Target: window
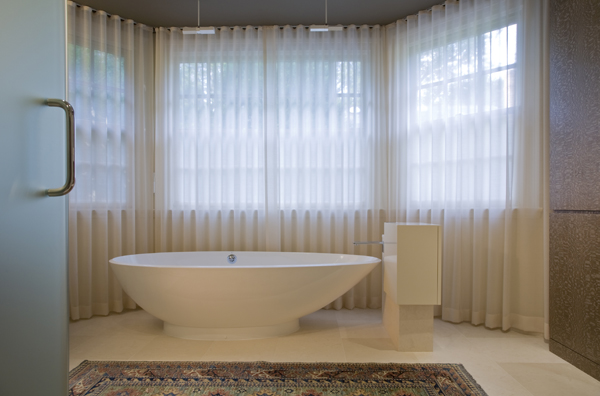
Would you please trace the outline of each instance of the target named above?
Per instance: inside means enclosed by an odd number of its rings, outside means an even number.
[[[177,140],[181,145],[177,150],[180,156],[177,160],[179,174],[173,176],[182,179],[181,189],[175,197],[176,204],[192,209],[202,207],[206,208],[228,206],[233,208],[241,202],[245,208],[257,208],[264,204],[264,191],[260,187],[264,183],[258,183],[264,176],[263,100],[262,63],[251,60],[246,61],[226,60],[206,62],[192,62],[179,64],[178,84],[181,115],[177,131],[182,134]],[[252,183],[242,182],[242,179],[253,181]]]
[[[515,97],[515,70],[517,59],[517,25],[513,24],[472,37],[468,37],[422,51],[418,55],[418,79],[414,93],[413,122],[409,138],[410,150],[413,159],[410,171],[413,175],[411,188],[413,201],[434,203],[438,201],[469,203],[485,201],[493,205],[504,205],[507,193],[507,164],[512,152],[511,141],[514,127]]]
[[[370,136],[363,123],[363,115],[366,107],[363,98],[363,72],[360,60],[334,61],[307,58],[300,61],[281,60],[276,64],[277,75],[266,76],[261,52],[259,60],[252,56],[244,58],[223,55],[212,61],[179,62],[178,67],[178,113],[176,130],[179,147],[174,148],[178,169],[171,177],[180,178],[179,188],[172,201],[183,208],[265,208],[266,165],[267,147],[277,151],[279,190],[279,204],[282,209],[315,208],[348,205],[366,205],[366,196],[369,190],[368,179]],[[273,78],[268,84],[275,84],[278,100],[269,109],[265,88],[265,78]],[[268,142],[276,142],[275,147]]]
[[[281,115],[279,128],[280,150],[280,204],[283,209],[342,207],[366,206],[366,196],[369,190],[368,177],[370,145],[369,136],[363,121],[363,108],[367,107],[363,102],[363,79],[360,59],[343,61],[314,59],[302,63],[286,62],[281,65],[279,82],[285,93],[279,109]]]
[[[128,167],[128,145],[131,141],[127,136],[126,124],[127,104],[125,96],[126,87],[124,58],[113,53],[69,43],[69,98],[76,110],[77,120],[76,128],[77,204],[84,205],[88,203],[113,204],[126,204],[129,191],[133,186]]]

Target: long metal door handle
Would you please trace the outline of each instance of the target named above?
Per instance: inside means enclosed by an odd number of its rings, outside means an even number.
[[[46,99],[46,105],[53,107],[60,107],[65,111],[66,117],[67,145],[66,162],[67,160],[67,175],[65,184],[61,188],[55,189],[50,189],[46,190],[46,195],[53,197],[66,195],[72,190],[75,184],[75,131],[74,110],[71,104],[64,100],[58,99]]]

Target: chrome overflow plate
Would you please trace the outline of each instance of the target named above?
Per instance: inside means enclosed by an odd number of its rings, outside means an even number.
[[[227,261],[232,264],[237,262],[237,256],[234,254],[232,253],[227,256]]]

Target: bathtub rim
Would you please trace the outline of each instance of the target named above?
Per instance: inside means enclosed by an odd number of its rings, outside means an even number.
[[[223,269],[266,268],[283,268],[306,267],[335,266],[376,264],[381,263],[381,259],[372,256],[351,254],[333,253],[291,252],[284,252],[224,250],[225,251],[204,251],[170,252],[144,253],[119,256],[109,260],[110,264],[117,265],[150,268],[183,268],[214,269],[218,268]],[[232,253],[237,255],[242,254],[249,254],[252,256],[269,255],[273,256],[282,255],[290,255],[293,257],[306,257],[310,256],[327,257],[331,258],[336,257],[343,259],[350,258],[356,259],[351,261],[320,262],[316,263],[303,263],[299,262],[295,263],[266,265],[254,264],[250,265],[232,264],[225,262],[227,255]],[[189,255],[198,254],[223,254],[223,262],[213,265],[181,265],[160,263],[154,264],[138,263],[130,261],[134,256],[140,258],[147,257]]]

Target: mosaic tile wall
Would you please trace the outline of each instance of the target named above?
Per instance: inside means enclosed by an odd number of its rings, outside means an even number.
[[[551,0],[550,19],[550,201],[552,212],[550,216],[550,327],[551,335],[550,350],[594,377],[600,380],[600,0]]]

